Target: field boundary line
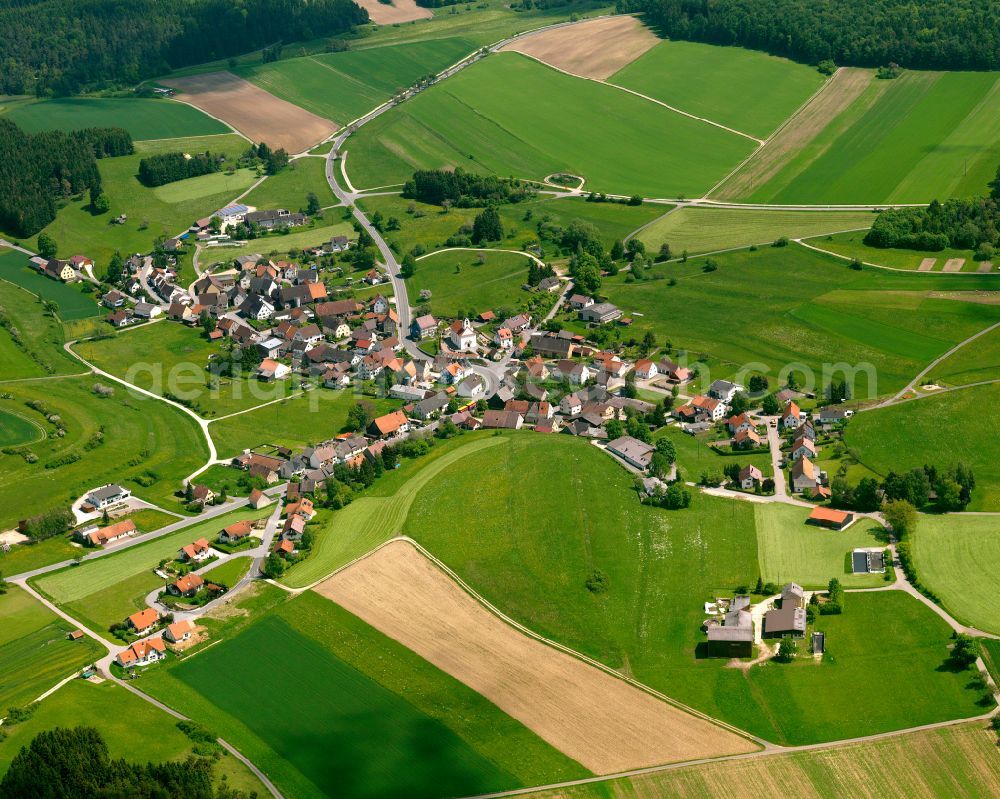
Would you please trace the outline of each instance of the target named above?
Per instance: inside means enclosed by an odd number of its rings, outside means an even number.
[[[252,144],[254,143],[250,137],[229,123],[188,101],[180,99],[175,96],[171,100],[178,103],[183,104],[195,109],[200,112],[224,125],[230,129],[231,133],[227,134],[208,134],[213,136],[226,135],[231,135],[234,133]],[[187,138],[192,137],[173,137],[174,139]],[[152,141],[161,141],[159,140],[149,140]]]
[[[544,266],[544,262],[534,255],[522,250],[494,248],[454,247],[446,247],[425,254],[416,258],[417,262],[441,253],[456,251],[489,252],[500,252],[516,254],[524,256],[532,260],[540,266]]]
[[[879,264],[872,262],[861,260],[862,265],[884,270],[916,275],[930,276],[967,277],[993,277],[1000,276],[1000,272],[981,273],[975,272],[921,272],[915,269],[907,269]],[[835,257],[842,260],[853,262],[854,258],[822,248],[818,246],[808,243],[810,239],[825,235],[836,235],[834,234],[818,234],[818,236],[812,236],[794,239],[795,243],[815,251]],[[893,206],[897,207],[913,207],[911,206]],[[840,231],[844,232],[858,232],[856,231]]]
[[[601,79],[578,74],[554,65],[534,55],[515,50],[505,51],[512,52],[530,59],[546,67],[570,77],[606,86],[635,96],[639,98],[660,106],[676,114],[719,128],[732,134],[746,138],[756,142],[758,150],[766,141],[752,135],[707,118],[701,117],[629,88]]]

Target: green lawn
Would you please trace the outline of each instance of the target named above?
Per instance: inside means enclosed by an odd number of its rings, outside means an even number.
[[[898,799],[903,796],[930,799],[978,799],[1000,793],[1000,758],[995,735],[979,722],[833,748],[678,768],[628,778],[529,794],[534,799],[617,799],[621,797],[682,797],[747,796],[748,785],[783,785],[788,792],[823,799],[838,799],[849,796],[863,796],[869,799]]]
[[[213,568],[207,573],[213,582],[217,582],[231,589],[246,575],[252,562],[252,558],[245,556],[236,556],[228,559]]]
[[[400,469],[381,478],[366,495],[356,499],[347,507],[332,514],[324,527],[316,531],[316,542],[309,557],[289,570],[281,582],[296,588],[307,586],[321,579],[336,569],[365,553],[402,531],[407,514],[417,492],[450,464],[468,457],[481,450],[498,446],[504,441],[501,437],[467,434],[444,443],[438,443],[430,454],[414,461],[405,462]]]
[[[891,470],[899,472],[929,464],[944,468],[961,460],[973,469],[976,480],[969,511],[1000,511],[1000,461],[994,424],[987,409],[1000,399],[1000,385],[987,385],[943,394],[855,415],[848,425],[844,439],[863,464],[882,475]]]
[[[267,177],[264,182],[243,198],[244,202],[262,209],[283,208],[292,211],[306,211],[308,193],[315,193],[322,207],[336,204],[337,201],[325,177],[325,159],[306,157],[291,161],[287,167],[276,175]]]
[[[371,401],[379,414],[400,408],[400,401],[359,396],[352,389],[336,390],[321,387],[295,397],[212,423],[209,429],[221,457],[237,455],[245,449],[267,444],[302,448],[330,438],[344,431],[349,410],[359,400]]]
[[[996,533],[996,518],[949,514],[938,516],[922,516],[913,537],[913,554],[920,581],[938,596],[947,610],[961,622],[985,631],[1000,634],[1000,621],[994,607],[997,585],[997,576],[1000,572],[1000,538]]]
[[[475,44],[461,37],[456,37],[293,58],[271,63],[237,68],[236,73],[273,94],[341,125],[345,125],[386,101],[421,78],[439,72],[475,50]]]
[[[0,410],[0,445],[7,447],[12,446],[18,446],[36,441],[43,437],[44,433],[39,424],[32,421],[20,414],[5,410]]]
[[[10,586],[7,593],[0,596],[0,616],[3,620],[0,636],[0,660],[4,677],[0,685],[0,708],[23,705],[33,701],[40,695],[61,680],[104,654],[104,648],[88,637],[72,642],[66,636],[74,627],[50,611],[20,588]],[[0,746],[0,766],[3,757]]]
[[[719,209],[684,207],[665,215],[642,230],[639,236],[649,251],[658,251],[662,242],[667,242],[675,256],[686,250],[692,254],[745,246],[769,244],[781,237],[796,238],[871,226],[875,216],[867,212],[810,212]]]
[[[168,393],[189,403],[191,408],[207,419],[254,407],[268,401],[287,396],[295,391],[291,380],[263,383],[252,378],[220,378],[216,389],[207,384],[209,373],[205,370],[210,358],[222,352],[220,345],[207,341],[201,331],[173,322],[166,321],[119,332],[107,338],[79,343],[74,349],[88,361],[132,383],[162,396]],[[157,401],[137,395],[131,399],[136,404],[148,406]]]
[[[754,507],[761,574],[765,582],[785,583],[796,582],[807,588],[825,588],[831,579],[837,577],[846,588],[877,587],[885,584],[882,574],[858,575],[848,572],[846,557],[854,548],[880,546],[886,542],[877,538],[884,528],[866,519],[860,519],[844,531],[834,531],[805,523],[810,512],[806,509],[782,504],[761,504]]]
[[[307,593],[257,621],[229,640],[169,669],[162,669],[144,679],[143,688],[214,726],[275,780],[285,795],[307,798],[337,795],[346,799],[467,795],[559,779],[587,776],[586,772],[480,696],[329,601]],[[263,691],[251,704],[246,702],[246,685],[272,682],[276,669],[295,678],[281,681],[280,690]],[[241,680],[218,680],[217,674],[236,668]]]
[[[57,129],[70,130],[92,127],[124,127],[137,140],[175,138],[230,133],[230,127],[187,104],[163,99],[71,97],[13,103],[0,112],[28,132]]]
[[[108,213],[94,216],[85,197],[70,200],[58,213],[56,220],[44,229],[58,244],[60,258],[82,253],[96,260],[96,275],[101,276],[115,249],[125,254],[150,251],[155,238],[175,236],[186,231],[193,221],[209,215],[229,202],[249,184],[244,173],[231,180],[233,185],[243,188],[227,188],[224,176],[204,176],[177,182],[164,187],[146,188],[136,178],[140,160],[151,154],[180,151],[189,153],[210,151],[214,154],[224,154],[232,161],[247,149],[247,140],[235,135],[216,135],[191,138],[179,138],[137,142],[135,155],[102,159],[98,162],[105,192],[110,196],[111,208]],[[129,217],[125,224],[115,225],[111,220],[123,213]],[[32,237],[24,243],[30,250],[36,247],[36,237]],[[206,194],[209,189],[217,189],[216,193]]]
[[[917,270],[925,258],[932,258],[936,261],[931,272],[941,272],[946,261],[955,258],[965,259],[961,272],[976,272],[980,264],[973,259],[974,252],[970,250],[947,249],[934,252],[897,248],[877,248],[866,246],[863,241],[867,231],[858,231],[829,236],[820,236],[809,241],[811,245],[851,258],[856,258],[864,262],[899,269]],[[955,283],[956,288],[961,288],[962,280]],[[872,222],[874,217],[868,217]]]
[[[811,371],[815,388],[820,391],[832,376],[843,377],[845,364],[855,371],[854,398],[883,395],[902,387],[923,367],[959,341],[1000,319],[1000,307],[934,298],[933,292],[956,285],[945,277],[851,270],[845,262],[794,245],[714,256],[718,268],[711,273],[702,271],[707,261],[696,259],[684,264],[662,264],[649,271],[654,279],[630,282],[627,274],[605,279],[601,292],[634,319],[631,334],[639,338],[646,329],[685,352],[691,362],[706,358],[721,365],[703,377],[714,379],[731,375],[745,366],[776,376],[788,365],[800,364]],[[991,278],[969,276],[962,288],[983,289]]]
[[[914,724],[980,714],[979,692],[966,689],[967,676],[937,671],[947,656],[948,627],[918,601],[902,593],[850,595],[843,618],[822,620],[834,658],[824,664],[769,665],[746,673],[725,667],[725,661],[698,658],[704,601],[755,581],[759,570],[754,505],[696,494],[688,511],[672,512],[640,505],[632,489],[632,476],[595,448],[569,437],[540,437],[524,434],[496,439],[502,444],[472,453],[445,469],[419,491],[401,527],[506,613],[529,628],[598,659],[679,700],[774,742],[809,743],[902,728]],[[887,695],[882,678],[903,657],[907,665],[907,680]],[[595,597],[584,584],[596,568],[607,576],[610,590]],[[865,714],[845,714],[842,709],[852,703],[864,703]],[[518,475],[517,481],[496,481],[496,471]]]
[[[25,544],[13,546],[9,552],[5,553],[0,552],[0,573],[8,577],[61,561],[68,560],[84,553],[83,548],[79,545],[75,545],[65,536],[57,536],[34,544]]]
[[[615,203],[588,202],[581,198],[549,198],[542,195],[535,199],[498,207],[505,235],[504,241],[491,246],[509,249],[521,249],[525,241],[538,240],[538,225],[545,223],[565,228],[575,219],[595,225],[605,247],[609,249],[615,240],[624,239],[628,234],[668,211],[671,205],[648,203],[638,206]],[[464,226],[471,225],[479,209],[451,208],[446,213],[439,207],[405,199],[398,196],[373,196],[361,200],[360,204],[369,215],[379,211],[386,221],[393,216],[400,224],[400,230],[385,230],[385,238],[398,253],[405,254],[418,244],[428,251],[444,247],[446,240]]]
[[[509,252],[501,252],[453,250],[441,252],[419,260],[414,276],[406,281],[409,293],[417,298],[422,290],[431,290],[430,304],[432,313],[437,317],[475,316],[482,312],[502,307],[514,309],[526,296],[522,287],[526,281],[530,260],[525,256]]]
[[[140,400],[115,383],[113,396],[101,399],[91,391],[95,383],[110,383],[85,377],[9,384],[4,389],[11,394],[10,408],[45,428],[46,439],[26,446],[23,451],[37,456],[37,462],[31,464],[18,452],[0,455],[0,526],[5,528],[23,518],[59,506],[67,506],[89,489],[110,482],[122,482],[139,496],[172,510],[181,511],[180,503],[173,496],[183,478],[203,464],[209,455],[202,435],[192,419],[164,403],[147,398]],[[51,414],[58,415],[66,432],[60,437],[55,426],[25,403],[40,400]],[[148,487],[139,485],[137,478],[154,480]]]
[[[760,138],[766,137],[803,104],[823,83],[826,78],[813,68],[760,52],[734,47],[722,47],[686,41],[663,41],[608,79],[613,83],[639,92],[686,112],[706,118]]]
[[[834,118],[775,175],[746,198],[756,202],[795,203],[841,203],[926,202],[939,197],[982,195],[1000,160],[1000,86],[996,73],[943,72],[905,72],[897,80],[872,82],[851,105]]]
[[[462,167],[479,172],[538,179],[555,172],[569,172],[587,178],[587,189],[659,197],[697,194],[705,191],[751,152],[751,141],[678,114],[614,88],[568,76],[516,53],[500,53],[489,57],[364,126],[348,143],[348,173],[357,188],[402,183],[417,168]],[[543,113],[524,101],[524,97],[544,97],[552,99]]]
[[[43,702],[31,719],[9,728],[7,739],[0,744],[0,776],[4,773],[20,749],[39,733],[56,727],[71,728],[78,726],[94,727],[99,731],[108,747],[110,756],[140,763],[185,760],[192,751],[192,742],[176,726],[176,720],[158,708],[111,682],[94,685],[78,679],[68,684]],[[256,791],[262,795],[265,789],[248,768],[233,756],[224,756],[215,764],[214,773],[218,783],[246,791]]]
[[[234,198],[248,188],[258,179],[255,171],[248,168],[240,168],[232,172],[222,171],[165,184],[154,188],[153,193],[156,199],[171,205],[224,194]]]
[[[269,514],[274,508],[258,510],[245,508],[203,521],[137,546],[130,547],[114,554],[48,574],[36,579],[33,584],[54,601],[69,608],[71,612],[91,621],[95,632],[104,633],[109,625],[144,607],[143,597],[164,582],[152,573],[161,560],[174,558],[182,546],[203,537],[213,541],[218,532],[227,526],[243,519],[256,519]]]
[[[45,276],[31,266],[27,255],[18,251],[0,248],[0,278],[23,288],[43,299],[56,303],[58,316],[62,319],[71,320],[88,318],[100,314],[101,308],[97,305],[96,294],[85,294],[79,284],[69,284]],[[31,303],[30,299],[19,297],[17,301]]]
[[[772,469],[769,451],[749,454],[725,455],[710,447],[705,439],[689,435],[676,426],[668,426],[656,432],[655,438],[667,437],[674,443],[677,456],[677,464],[682,476],[685,480],[697,481],[704,472],[722,474],[725,466],[731,463],[737,463],[741,466],[754,465],[761,469],[765,476],[771,476]],[[661,401],[663,395],[658,394],[655,398]]]
[[[941,385],[959,386],[986,380],[996,379],[1000,372],[1000,328],[985,334],[968,345],[960,349],[939,364],[928,377],[928,381]]]

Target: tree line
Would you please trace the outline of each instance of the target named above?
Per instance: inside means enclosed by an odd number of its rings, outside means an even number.
[[[220,168],[220,160],[207,151],[189,156],[180,152],[175,152],[156,154],[140,160],[138,174],[139,181],[148,187],[154,187],[189,178],[217,172]]]
[[[89,190],[92,201],[101,195],[102,184],[96,158],[132,153],[132,141],[127,131],[119,128],[93,128],[70,132],[57,130],[28,134],[10,120],[0,119],[0,206],[0,229],[22,237],[33,235],[55,219],[58,201]]]
[[[243,0],[234,3],[229,0],[21,0],[0,3],[0,94],[70,95],[88,88],[133,84],[176,68],[241,54],[282,41],[306,40],[343,33],[368,21],[368,13],[350,0]]]
[[[520,180],[468,173],[460,167],[454,170],[421,170],[414,172],[412,178],[404,184],[402,197],[440,206],[477,207],[500,203],[515,203],[533,196],[534,192]]]
[[[619,12],[644,11],[648,21],[668,37],[724,45],[739,45],[813,64],[829,61],[842,65],[877,67],[896,63],[913,69],[997,69],[1000,65],[1000,19],[991,0],[874,0],[862,3],[851,0],[828,0],[822,3],[803,3],[798,0],[617,0]]]
[[[863,241],[866,245],[882,248],[892,247],[927,251],[940,251],[947,248],[976,249],[976,257],[985,260],[992,258],[996,247],[1000,245],[1000,168],[996,178],[991,184],[991,192],[988,196],[949,199],[943,202],[934,199],[927,207],[886,209],[879,214]]]

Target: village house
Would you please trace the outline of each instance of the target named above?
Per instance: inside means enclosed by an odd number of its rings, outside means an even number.
[[[178,559],[187,562],[200,562],[208,559],[211,555],[211,548],[209,543],[206,538],[201,538],[193,542],[182,547],[179,553]]]
[[[181,577],[167,586],[167,590],[170,594],[181,597],[193,597],[204,588],[205,582],[203,578],[199,575],[192,573]]]
[[[802,457],[795,461],[792,466],[792,486],[794,492],[802,492],[807,490],[811,492],[815,492],[819,486],[819,481],[817,471],[811,460],[807,457]]]
[[[592,369],[585,364],[570,360],[564,359],[558,361],[552,368],[551,373],[553,377],[558,380],[568,380],[571,385],[582,385],[592,378],[593,374]]]
[[[238,544],[249,539],[252,529],[252,522],[249,520],[242,520],[226,527],[219,533],[218,537],[219,543],[230,545]]]
[[[724,403],[717,399],[700,395],[693,398],[689,404],[695,411],[695,416],[703,416],[713,422],[718,422],[724,418],[726,411],[726,407]]]
[[[270,498],[261,490],[255,488],[251,490],[248,499],[248,505],[256,509],[260,509],[270,504]]]
[[[753,429],[754,426],[747,413],[741,413],[741,414],[730,417],[726,423],[730,433],[734,435],[742,431]]]
[[[129,616],[126,621],[126,625],[138,636],[144,636],[150,633],[159,621],[159,614],[155,609],[147,608]]]
[[[608,442],[607,450],[635,468],[644,471],[648,469],[655,451],[654,447],[630,436],[626,435]]]
[[[669,360],[661,360],[657,366],[658,372],[666,377],[668,381],[680,384],[691,380],[692,373],[690,369],[680,366]]]
[[[762,484],[764,479],[763,474],[760,469],[751,464],[743,467],[739,472],[737,481],[740,487],[745,490],[751,490]]]
[[[131,495],[131,491],[116,484],[109,484],[92,491],[86,496],[86,503],[98,511],[115,505],[128,499]]]
[[[306,521],[303,517],[297,514],[291,514],[286,518],[283,526],[282,537],[287,540],[300,541],[304,533]]]
[[[516,430],[521,428],[524,420],[521,414],[513,411],[495,410],[489,410],[484,413],[482,427],[490,429],[511,429]]]
[[[493,340],[495,345],[504,350],[512,349],[514,345],[514,336],[510,329],[503,327],[499,327],[496,332]]]
[[[56,259],[50,259],[41,270],[48,277],[65,282],[70,282],[77,279],[77,274],[69,261]]]
[[[124,538],[132,536],[137,533],[137,529],[134,523],[131,519],[125,519],[105,527],[90,531],[82,534],[83,542],[93,546],[103,546],[107,544],[114,543]]]
[[[736,449],[741,450],[754,449],[764,445],[764,441],[754,428],[750,427],[739,430],[733,438],[732,446]]]
[[[820,409],[818,417],[821,426],[828,429],[846,421],[853,416],[854,412],[853,410],[830,406]]]
[[[573,356],[575,349],[575,343],[571,340],[563,339],[553,335],[541,334],[531,336],[529,344],[535,355],[548,358],[559,358],[568,359]]]
[[[711,385],[708,392],[709,396],[713,397],[720,400],[725,403],[731,403],[736,393],[743,390],[743,386],[724,380],[716,380]]]
[[[789,401],[784,410],[781,419],[781,424],[784,429],[793,429],[798,427],[804,421],[804,417],[797,404],[793,401]]]
[[[156,638],[137,641],[133,643],[126,649],[118,653],[116,660],[119,666],[129,669],[148,665],[164,658],[166,648],[162,638]]]
[[[377,438],[394,438],[399,436],[408,432],[410,428],[408,419],[401,410],[397,410],[376,418],[369,425],[369,434]]]
[[[812,458],[816,458],[816,447],[812,440],[808,438],[803,437],[794,441],[791,448],[790,457],[794,460],[805,457]]]
[[[255,372],[255,374],[259,380],[267,382],[283,379],[290,374],[290,367],[271,358],[265,358]]]
[[[303,517],[307,522],[314,517],[316,512],[312,501],[307,497],[303,497],[298,500],[291,503],[286,506],[285,511],[288,516],[298,515]]]
[[[305,224],[307,217],[303,214],[290,212],[285,209],[250,211],[244,214],[244,218],[247,224],[255,225],[266,230],[273,230],[285,227],[296,227]]]
[[[578,310],[589,307],[595,303],[594,299],[590,296],[579,294],[573,294],[569,299],[569,304],[573,309]]]
[[[432,315],[426,315],[415,318],[412,322],[410,328],[411,338],[419,340],[429,338],[435,334],[438,324]]]
[[[652,360],[646,359],[641,359],[636,362],[634,373],[637,379],[647,380],[655,377],[659,374],[657,366]]]
[[[193,634],[195,627],[194,623],[188,620],[182,620],[171,623],[167,626],[164,632],[164,638],[171,643],[178,643],[189,640]]]
[[[603,324],[622,317],[622,311],[612,303],[603,302],[601,303],[595,303],[584,308],[579,311],[579,316],[582,321],[590,323]]]

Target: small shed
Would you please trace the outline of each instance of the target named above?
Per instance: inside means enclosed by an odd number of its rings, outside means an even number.
[[[813,655],[820,655],[824,654],[825,648],[825,633],[818,631],[814,631],[811,636],[811,651]]]

